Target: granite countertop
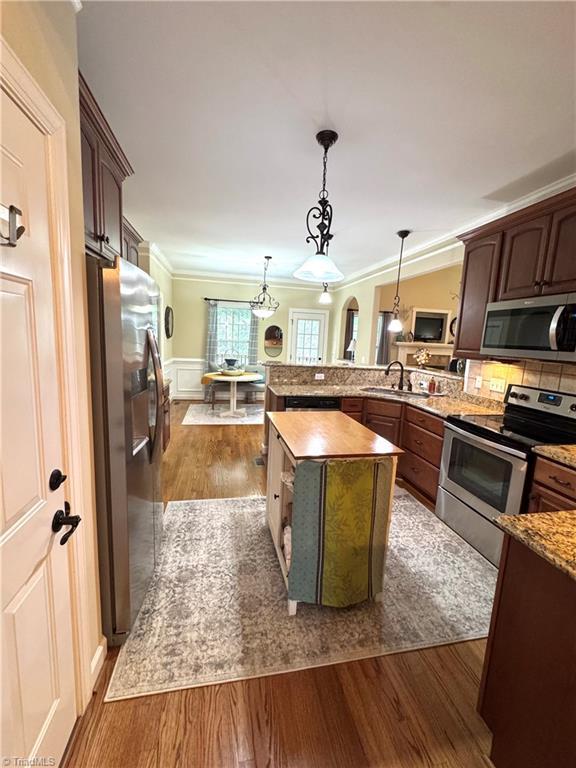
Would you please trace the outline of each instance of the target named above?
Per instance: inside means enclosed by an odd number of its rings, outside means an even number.
[[[533,447],[533,452],[537,454],[572,468],[576,468],[576,445],[542,445]]]
[[[320,385],[316,386],[309,384],[292,385],[288,384],[271,384],[270,389],[278,397],[295,396],[310,396],[355,397],[382,399],[406,403],[441,417],[445,417],[451,414],[491,414],[502,412],[502,404],[498,403],[496,407],[488,407],[474,403],[465,397],[433,396],[427,398],[412,396],[400,396],[395,394],[394,390],[383,392],[368,392],[358,385]]]
[[[566,573],[572,578],[576,580],[576,510],[567,511],[525,514],[521,515],[502,515],[495,520],[496,524],[505,532],[525,545],[550,563]]]

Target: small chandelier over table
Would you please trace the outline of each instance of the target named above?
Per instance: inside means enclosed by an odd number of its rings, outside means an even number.
[[[328,199],[328,192],[326,188],[327,164],[327,157],[328,149],[336,143],[339,134],[332,130],[321,130],[315,137],[324,150],[322,187],[317,204],[309,209],[306,218],[306,224],[308,232],[306,243],[314,242],[316,246],[316,253],[307,258],[304,262],[293,274],[295,278],[310,282],[325,283],[337,282],[343,279],[344,275],[328,255],[329,244],[333,237],[331,230],[333,211],[332,206]]]
[[[263,279],[260,292],[249,304],[253,315],[261,319],[266,319],[270,317],[275,313],[279,306],[279,302],[272,297],[268,291],[267,276],[267,272],[272,256],[265,256],[264,270]]]

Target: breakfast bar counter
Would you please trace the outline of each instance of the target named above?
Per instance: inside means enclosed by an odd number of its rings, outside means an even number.
[[[288,612],[293,615],[299,602],[342,607],[381,597],[397,457],[402,450],[342,412],[268,412],[269,428],[267,490],[267,519],[288,593]]]

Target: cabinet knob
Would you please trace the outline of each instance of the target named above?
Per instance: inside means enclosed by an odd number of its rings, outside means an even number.
[[[275,499],[279,499],[279,494],[275,493],[273,495],[274,500]]]

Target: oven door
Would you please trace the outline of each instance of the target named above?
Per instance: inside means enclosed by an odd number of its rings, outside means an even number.
[[[527,459],[524,453],[468,432],[451,424],[446,424],[440,473],[440,486],[487,519],[492,520],[501,514],[519,514],[526,480],[527,466]]]

